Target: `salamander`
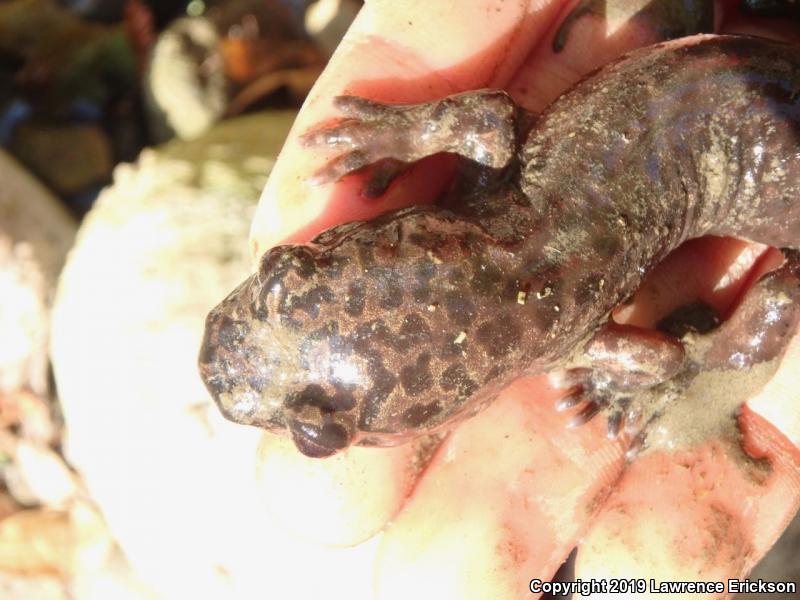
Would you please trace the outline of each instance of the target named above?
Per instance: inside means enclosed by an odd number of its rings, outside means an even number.
[[[335,100],[344,120],[306,133],[304,143],[339,154],[318,172],[317,181],[335,181],[356,171],[368,171],[368,190],[377,195],[410,163],[439,152],[454,153],[463,161],[459,178],[439,204],[398,209],[370,221],[348,223],[323,232],[309,244],[276,246],[263,255],[257,271],[209,313],[199,363],[205,384],[224,415],[233,421],[288,433],[303,454],[324,458],[355,444],[370,446],[393,445],[448,428],[483,408],[516,377],[566,370],[572,391],[562,405],[580,407],[574,421],[583,422],[605,409],[613,433],[642,412],[639,399],[664,386],[690,386],[693,378],[710,364],[746,372],[781,355],[797,321],[795,248],[800,248],[800,48],[777,42],[738,36],[695,36],[634,51],[583,80],[535,118],[520,110],[502,90],[479,90],[415,105],[388,105],[346,95]],[[632,295],[648,272],[683,241],[706,235],[735,236],[787,249],[787,264],[752,296],[763,301],[715,331],[712,356],[689,357],[676,336],[617,324],[608,319],[613,308]]]

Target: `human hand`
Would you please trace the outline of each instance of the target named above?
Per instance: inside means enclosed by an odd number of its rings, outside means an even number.
[[[709,439],[696,447],[652,452],[626,465],[622,441],[608,441],[601,418],[575,431],[564,428],[569,418],[551,408],[559,394],[543,377],[520,380],[506,390],[490,408],[452,431],[426,464],[423,443],[387,449],[354,448],[327,460],[310,460],[298,454],[290,441],[266,434],[260,448],[259,480],[268,508],[289,529],[323,543],[351,544],[385,529],[374,574],[379,598],[433,597],[502,598],[527,595],[529,579],[548,580],[580,539],[576,577],[602,579],[643,577],[666,581],[723,581],[744,575],[770,546],[800,503],[800,421],[797,395],[785,385],[800,358],[800,342],[795,341],[770,385],[743,410],[739,422],[745,449],[768,465],[760,479],[741,469],[737,448],[720,439]],[[361,197],[359,177],[350,177],[332,186],[310,186],[305,182],[318,165],[297,136],[335,115],[330,99],[345,92],[388,102],[418,102],[470,89],[497,87],[508,90],[519,104],[538,111],[585,73],[630,49],[654,41],[652,30],[631,25],[607,33],[605,23],[590,18],[576,21],[563,52],[553,54],[550,41],[570,7],[562,2],[442,2],[368,2],[312,92],[271,175],[252,228],[254,256],[281,241],[305,241],[331,225],[370,217],[407,204],[433,201],[447,185],[454,165],[448,157],[435,156],[410,169],[378,202]],[[685,246],[664,263],[617,318],[651,327],[659,316],[700,296],[722,313],[734,303],[754,268],[761,268],[763,249],[735,241],[701,240]],[[730,19],[722,31],[740,31],[754,25]]]

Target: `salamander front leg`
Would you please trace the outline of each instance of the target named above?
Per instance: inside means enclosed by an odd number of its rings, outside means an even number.
[[[569,426],[583,425],[603,410],[608,413],[608,436],[615,439],[624,426],[635,427],[640,417],[638,406],[630,401],[641,391],[655,386],[673,377],[683,366],[685,354],[683,344],[675,337],[661,332],[628,325],[621,325],[610,321],[595,334],[571,362],[574,366],[552,377],[552,383],[569,391],[557,403],[557,410],[579,409],[570,421]]]
[[[334,182],[351,173],[372,167],[364,193],[376,197],[385,191],[393,179],[414,162],[437,153],[453,153],[489,169],[501,171],[511,163],[516,154],[518,138],[516,107],[508,95],[499,90],[479,90],[451,96],[426,103],[398,105],[385,104],[354,96],[339,96],[334,99],[335,107],[345,116],[344,120],[330,127],[312,130],[301,137],[301,142],[308,147],[329,148],[341,152],[318,170],[313,179],[317,183]]]

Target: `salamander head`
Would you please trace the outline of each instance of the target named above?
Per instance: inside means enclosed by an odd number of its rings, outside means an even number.
[[[311,248],[289,246],[276,248],[265,256],[260,270],[236,289],[209,314],[199,360],[200,372],[207,388],[225,417],[238,423],[252,425],[275,431],[288,431],[303,454],[315,457],[328,456],[348,446],[355,433],[354,419],[346,413],[355,403],[351,389],[358,383],[359,373],[343,363],[335,329],[307,332],[295,310],[302,304],[312,312],[332,299],[323,291],[297,280],[297,273],[308,273],[308,261],[313,259]]]
[[[349,224],[325,233],[309,245],[275,247],[264,256],[257,272],[209,314],[200,362],[201,375],[223,414],[233,421],[289,433],[302,453],[316,457],[328,456],[351,445],[393,445],[443,429],[476,412],[514,378],[537,368],[546,353],[561,355],[563,334],[573,320],[564,294],[551,280],[553,275],[487,235],[478,226],[457,220],[451,213],[418,208],[365,224]]]

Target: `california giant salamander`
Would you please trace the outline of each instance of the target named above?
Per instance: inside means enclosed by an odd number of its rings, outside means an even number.
[[[330,229],[306,245],[278,245],[263,256],[258,270],[209,314],[200,360],[202,377],[222,412],[236,422],[289,433],[301,451],[310,456],[327,456],[352,445],[391,445],[446,428],[479,410],[516,377],[570,367],[584,379],[579,395],[590,400],[578,418],[586,420],[603,407],[626,406],[637,392],[669,380],[684,367],[684,349],[678,338],[607,322],[611,310],[636,290],[646,273],[683,241],[708,234],[736,236],[784,248],[800,248],[800,49],[780,43],[747,37],[698,36],[634,51],[575,86],[538,117],[529,133],[522,124],[531,122],[503,91],[482,90],[419,105],[389,106],[350,96],[336,100],[346,118],[339,124],[306,134],[306,143],[342,151],[319,174],[330,181],[371,164],[373,189],[380,192],[401,166],[437,152],[452,152],[465,159],[461,180],[439,205],[414,207]],[[742,319],[719,339],[771,339],[769,346],[738,344],[736,361],[718,357],[713,361],[743,369],[783,352],[786,332],[798,311],[775,314],[753,309],[754,319]]]

